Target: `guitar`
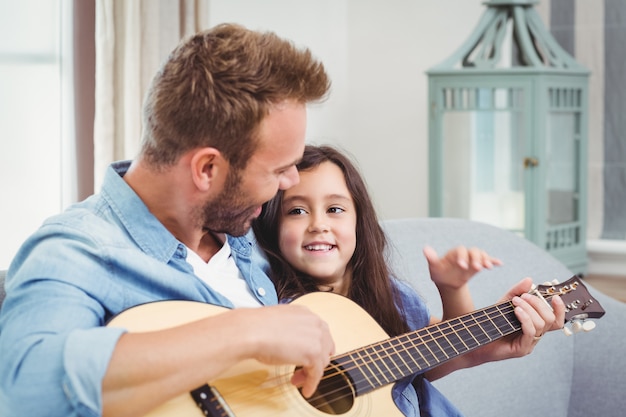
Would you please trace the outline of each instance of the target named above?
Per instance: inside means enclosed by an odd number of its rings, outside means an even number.
[[[331,359],[317,390],[311,398],[305,399],[290,382],[295,366],[268,366],[252,359],[240,362],[214,380],[190,393],[175,398],[152,411],[148,416],[161,417],[176,416],[247,417],[325,416],[329,415],[387,417],[402,416],[392,400],[391,389],[393,383],[406,376],[425,371],[451,359],[521,330],[521,326],[514,313],[514,307],[511,301],[502,302],[459,317],[391,338],[382,329],[362,308],[347,298],[331,293],[317,292],[305,295],[292,302],[306,306],[323,318],[329,325],[338,354]],[[152,331],[183,324],[227,311],[228,309],[198,302],[173,300],[149,303],[130,308],[117,315],[108,323],[108,327],[123,327],[132,332]],[[574,331],[587,330],[593,327],[587,319],[598,319],[605,313],[601,306],[589,293],[579,278],[575,276],[560,284],[548,284],[535,287],[531,292],[547,301],[555,295],[560,295],[566,306],[566,322],[571,323]]]

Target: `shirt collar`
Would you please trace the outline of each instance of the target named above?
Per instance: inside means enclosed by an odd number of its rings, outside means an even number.
[[[131,161],[119,161],[110,165],[105,174],[102,189],[102,194],[126,230],[136,243],[144,252],[158,260],[168,262],[182,245],[149,210],[140,198],[122,178],[130,166]]]

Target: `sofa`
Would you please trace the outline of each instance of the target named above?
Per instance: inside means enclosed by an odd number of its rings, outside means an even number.
[[[599,292],[583,280],[585,286],[607,313],[597,321],[594,331],[576,333],[570,336],[560,331],[553,331],[544,336],[531,354],[525,357],[490,363],[456,372],[433,383],[468,417],[524,416],[577,417],[590,416],[617,417],[626,415],[626,352],[623,346],[626,317],[626,305]],[[390,256],[397,275],[410,282],[424,298],[433,314],[441,316],[440,300],[436,288],[430,280],[422,249],[426,245],[432,246],[440,255],[458,245],[479,247],[503,261],[503,266],[477,273],[469,283],[477,309],[492,305],[511,287],[523,277],[531,276],[537,284],[555,280],[562,282],[574,275],[553,256],[527,240],[511,232],[482,223],[467,220],[443,218],[415,218],[383,221],[383,225],[390,242]]]
[[[586,284],[588,290],[607,312],[591,333],[580,332],[568,337],[561,331],[553,331],[543,337],[532,354],[521,358],[485,364],[478,367],[457,371],[433,383],[468,417],[524,417],[528,416],[573,417],[592,416],[615,417],[626,415],[626,357],[623,346],[626,312],[626,305],[608,297]],[[441,254],[458,245],[480,247],[505,262],[502,266],[479,273],[469,282],[477,308],[492,305],[515,283],[525,276],[532,276],[537,283],[554,280],[565,281],[573,274],[551,255],[528,241],[510,232],[485,224],[468,220],[436,218],[412,218],[382,221],[389,240],[389,255],[396,274],[414,286],[427,302],[433,314],[440,315],[441,311],[437,290],[430,280],[422,249],[426,245],[430,245]],[[0,303],[4,294],[4,271],[0,271]]]

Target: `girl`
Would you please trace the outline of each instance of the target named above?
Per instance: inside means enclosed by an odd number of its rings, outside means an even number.
[[[312,291],[331,291],[348,297],[365,309],[391,337],[441,321],[430,316],[425,305],[416,292],[407,284],[394,278],[384,256],[386,240],[364,182],[354,164],[345,156],[333,148],[326,146],[318,147],[308,145],[305,149],[302,161],[297,166],[300,176],[300,183],[280,193],[265,205],[263,212],[253,226],[260,245],[268,256],[279,299],[287,301]],[[518,313],[519,321],[527,320],[524,343],[513,346],[513,342],[496,342],[443,364],[421,375],[400,381],[393,388],[394,402],[406,416],[457,416],[461,413],[438,391],[428,382],[455,370],[485,362],[528,353],[537,327],[542,335],[546,326],[540,314],[535,312],[526,302],[518,301],[528,313]],[[474,307],[467,285],[468,280],[479,270],[501,264],[499,260],[491,257],[482,250],[460,247],[450,251],[441,259],[432,248],[424,248],[432,279],[437,286],[442,299],[444,320],[473,311]],[[520,289],[525,282],[512,289],[517,294],[525,291]],[[550,324],[555,318],[550,312],[545,314]]]

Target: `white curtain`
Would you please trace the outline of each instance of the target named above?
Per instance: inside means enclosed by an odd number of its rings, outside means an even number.
[[[98,192],[107,166],[115,160],[134,158],[139,148],[141,133],[141,109],[143,98],[151,79],[161,63],[182,38],[208,27],[208,0],[96,0],[96,85],[94,133],[94,187]]]

